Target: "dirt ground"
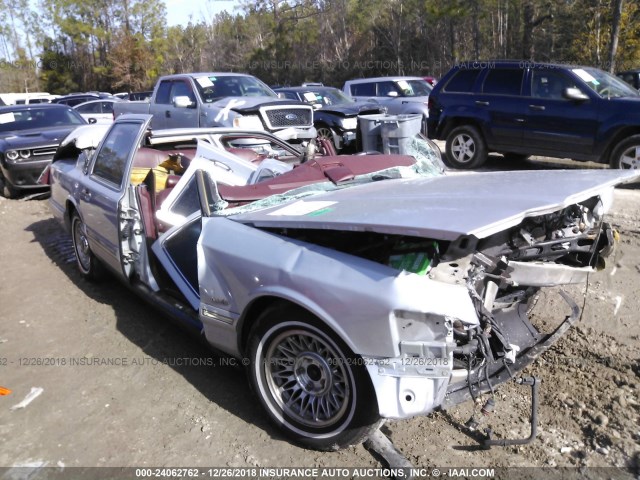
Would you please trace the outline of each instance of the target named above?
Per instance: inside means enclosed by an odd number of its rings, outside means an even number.
[[[306,450],[289,443],[268,421],[250,391],[242,369],[227,364],[115,281],[94,285],[82,280],[76,271],[69,239],[52,219],[45,200],[0,200],[0,385],[13,391],[0,399],[0,467],[77,466],[383,467],[383,461],[362,446],[328,454]],[[569,290],[584,310],[578,326],[526,371],[542,378],[538,438],[529,446],[480,449],[463,426],[472,413],[472,403],[426,417],[387,422],[381,429],[415,467],[563,467],[602,466],[627,468],[633,478],[640,470],[640,186],[636,184],[617,190],[611,219],[621,233],[620,247],[606,269],[591,276],[588,287]],[[499,388],[497,412],[484,421],[500,436],[528,437],[529,389],[509,383]],[[536,308],[538,315],[559,316],[557,303],[540,301]],[[34,387],[43,391],[24,408],[18,408]],[[524,168],[550,166],[543,162],[526,162]],[[500,160],[492,159],[491,167],[502,168]]]

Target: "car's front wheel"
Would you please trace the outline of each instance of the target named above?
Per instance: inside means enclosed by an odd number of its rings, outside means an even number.
[[[325,125],[320,125],[316,127],[317,135],[318,139],[325,139],[330,141],[336,151],[338,151],[338,147],[334,140],[334,134],[333,130],[329,127]]]
[[[335,450],[362,442],[379,427],[380,421],[375,394],[361,358],[353,354],[349,348],[307,311],[291,306],[274,306],[263,313],[251,330],[248,348],[250,382],[271,419],[290,437],[304,446],[320,450]]]
[[[2,174],[1,172],[0,174],[0,195],[6,198],[12,198],[16,196],[16,192],[14,188],[13,188],[11,184],[9,184]]]
[[[81,275],[86,279],[92,281],[99,281],[103,279],[105,275],[104,267],[96,257],[91,250],[86,232],[86,226],[77,213],[73,213],[71,221],[71,231],[74,250],[77,265]]]
[[[634,135],[620,142],[614,149],[610,158],[610,167],[616,169],[640,169],[640,135]]]
[[[466,169],[477,168],[486,162],[487,158],[487,152],[484,140],[480,132],[475,126],[468,125],[465,125],[454,128],[448,135],[446,141],[446,162],[451,168]]]

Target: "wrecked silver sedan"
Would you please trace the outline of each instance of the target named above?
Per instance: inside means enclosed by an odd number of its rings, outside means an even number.
[[[375,155],[304,158],[306,162],[293,166],[272,155],[269,165],[237,162],[221,146],[177,134],[164,141],[147,133],[148,117],[119,117],[95,152],[84,152],[77,158],[55,160],[50,173],[52,212],[71,231],[80,273],[95,279],[105,267],[140,294],[205,336],[212,347],[244,360],[252,388],[272,421],[299,443],[315,449],[336,449],[362,441],[386,419],[422,415],[490,391],[530,363],[576,321],[578,308],[565,294],[568,314],[560,313],[553,331],[542,332],[528,319],[528,304],[540,288],[582,282],[600,266],[614,244],[615,232],[604,220],[614,185],[637,177],[637,173],[616,171],[546,171],[449,174],[442,172],[438,148],[417,140],[415,157]],[[159,182],[152,169],[187,149],[186,160]]]

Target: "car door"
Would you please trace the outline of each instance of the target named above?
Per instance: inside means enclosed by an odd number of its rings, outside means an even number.
[[[131,161],[140,144],[151,118],[145,115],[145,118],[132,118],[114,123],[101,143],[75,193],[78,210],[86,227],[86,232],[91,248],[95,255],[114,271],[128,276],[131,268],[128,258],[128,238],[123,241],[123,234],[131,227],[132,217],[129,208],[130,199],[128,192]]]
[[[196,94],[191,84],[186,80],[172,80],[170,95],[170,105],[165,105],[164,114],[165,128],[198,127],[199,123],[197,103],[197,99]],[[192,104],[190,107],[178,107],[174,106],[175,97],[188,97]]]
[[[567,73],[558,69],[533,69],[530,75],[530,90],[524,114],[523,144],[532,154],[543,154],[548,153],[554,156],[565,156],[569,158],[578,158],[582,155],[592,154],[598,126],[598,110],[592,99],[581,101],[570,100],[564,97],[565,88],[579,88],[587,97],[591,94],[583,88]]]
[[[521,95],[525,69],[514,67],[516,68],[496,68],[488,69],[483,81],[481,91],[474,102],[475,106],[483,115],[485,122],[485,133],[487,142],[492,149],[509,151],[510,148],[518,147],[522,144],[523,127],[524,99]]]

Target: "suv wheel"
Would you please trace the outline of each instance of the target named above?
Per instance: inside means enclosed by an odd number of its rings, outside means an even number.
[[[464,125],[456,128],[451,131],[447,137],[446,142],[446,162],[451,168],[468,169],[479,167],[487,161],[487,153],[485,144],[481,134],[476,127],[469,125]]]
[[[640,169],[640,135],[634,135],[622,141],[615,147],[610,158],[610,167],[616,169]]]

